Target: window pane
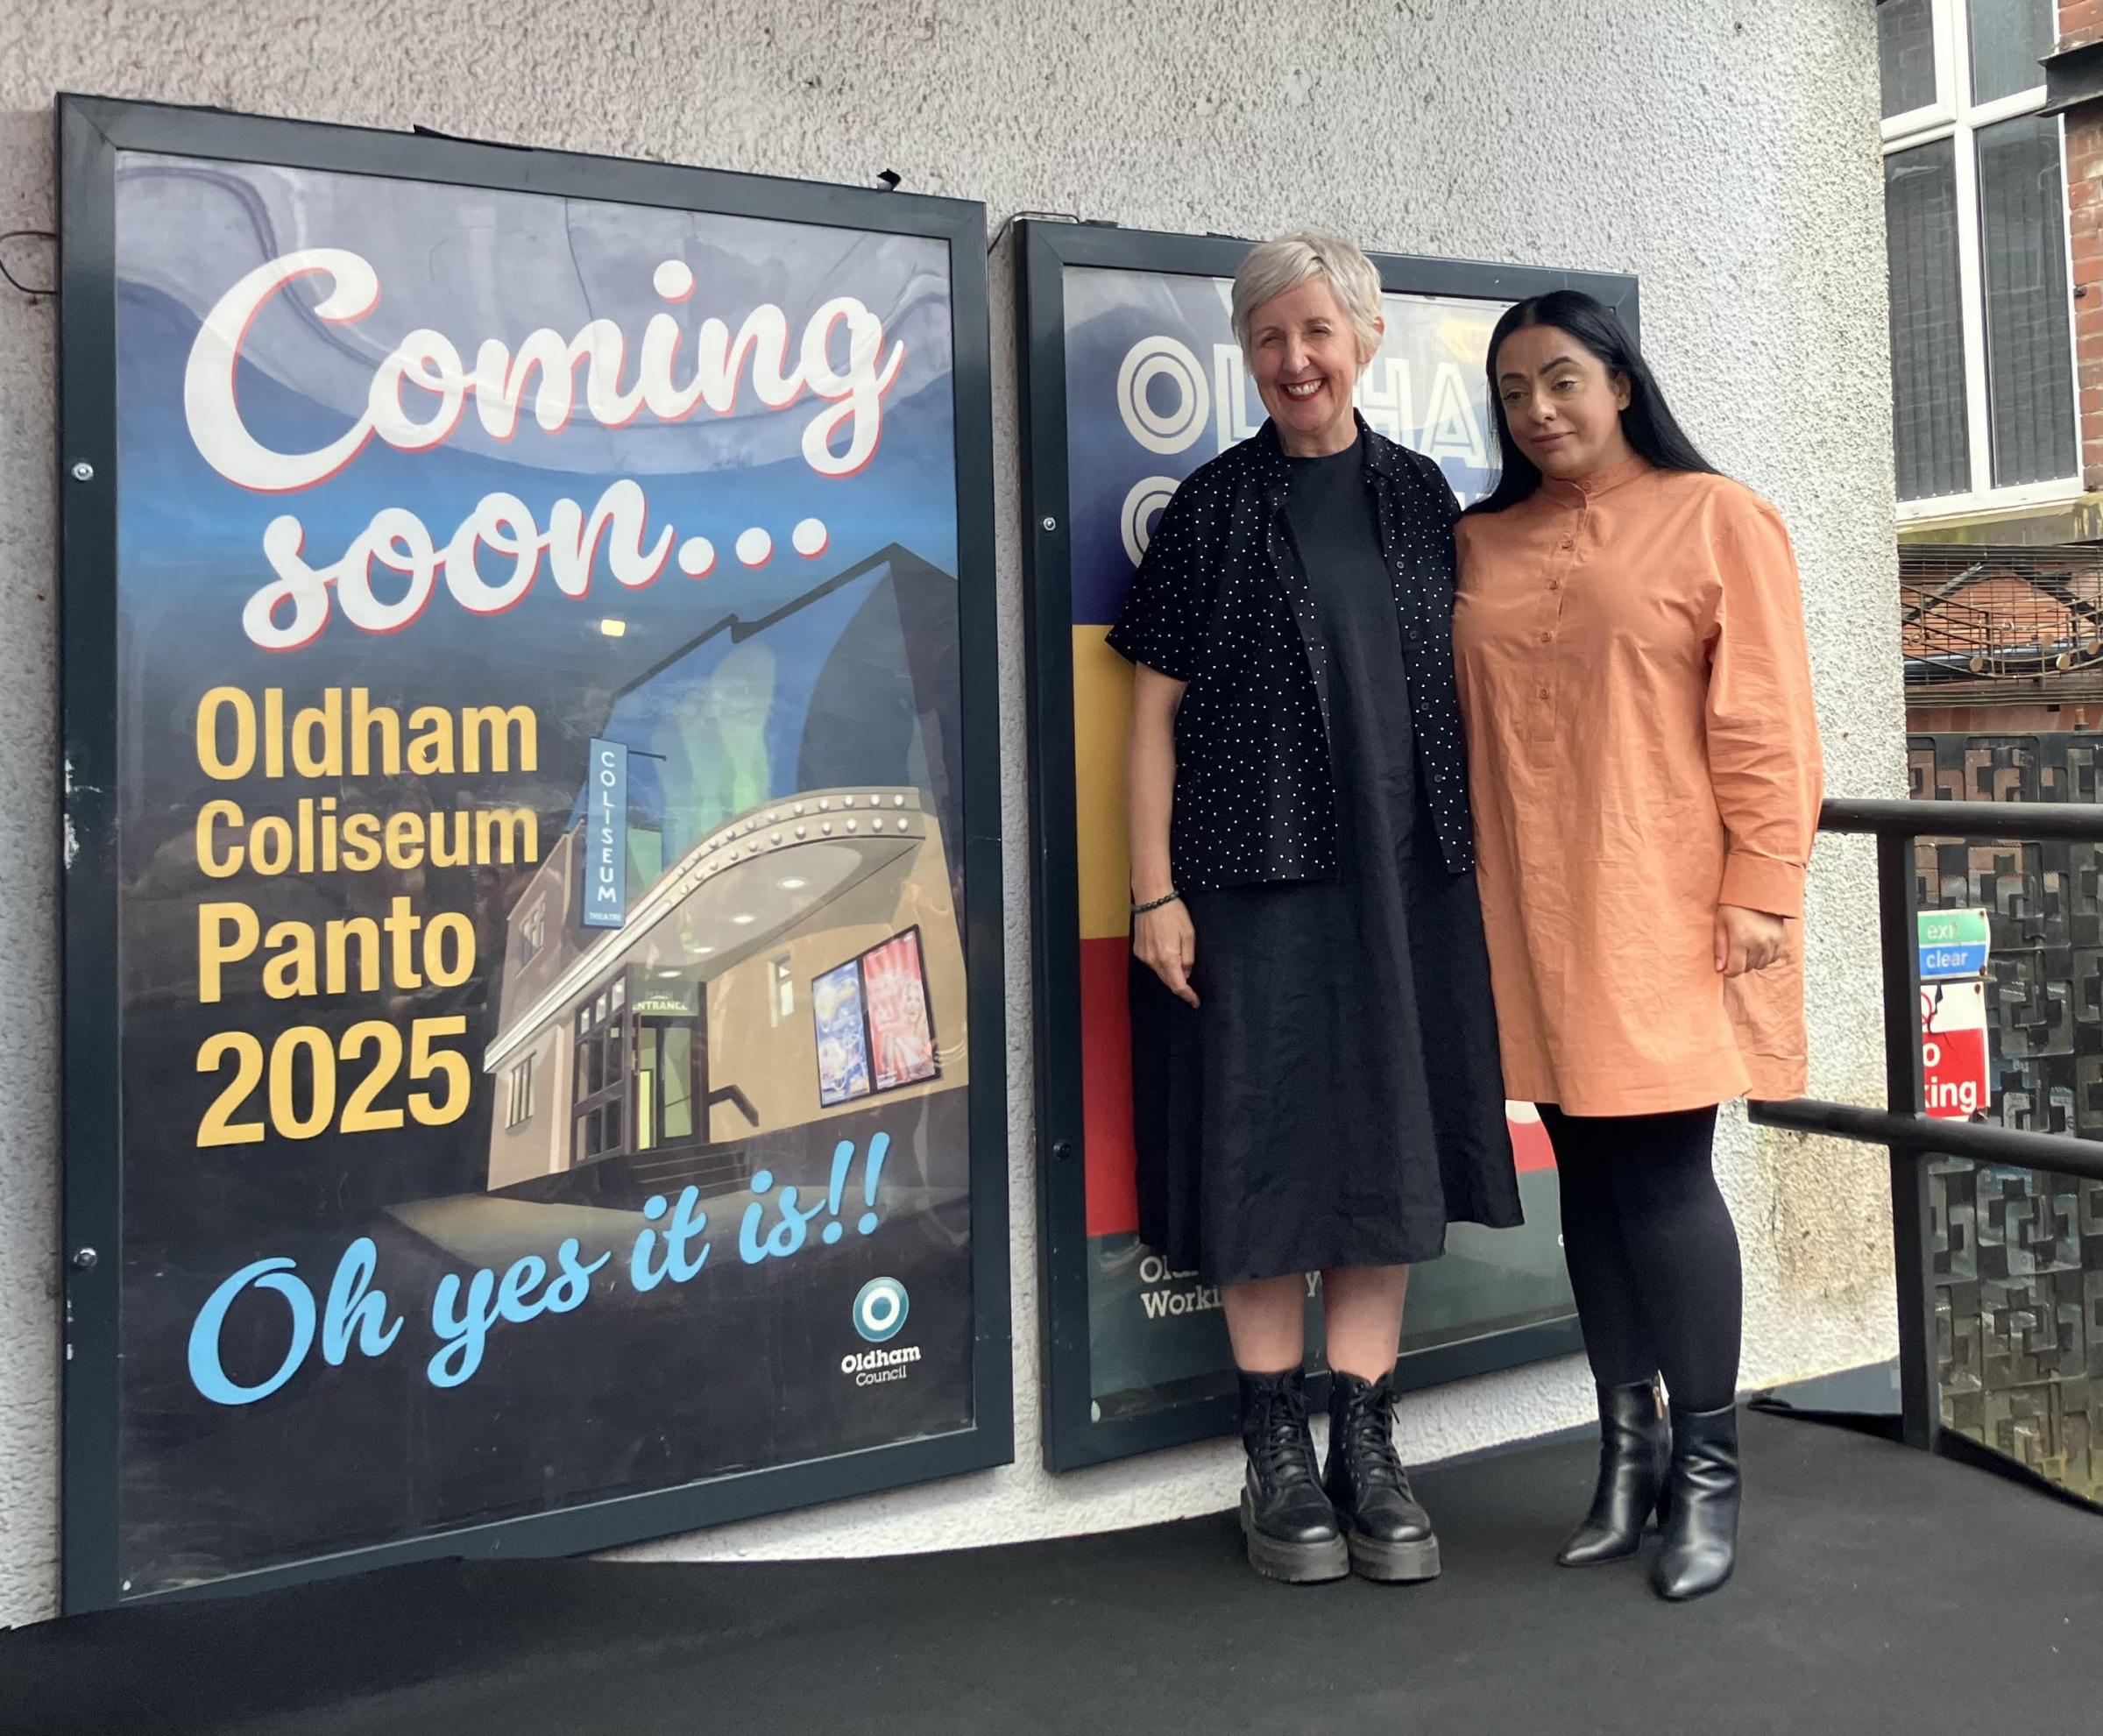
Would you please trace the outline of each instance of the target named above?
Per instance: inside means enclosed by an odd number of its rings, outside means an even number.
[[[1978,134],[1982,268],[1994,485],[2004,486],[2069,477],[2076,469],[2073,388],[2057,121],[2050,117],[2032,117],[1996,125]]]
[[[666,1028],[662,1041],[662,1068],[663,1137],[666,1140],[691,1138],[693,1131],[691,1087],[693,1049],[691,1028],[683,1024]]]
[[[1905,501],[1968,491],[1967,416],[1957,245],[1953,143],[1946,140],[1885,157],[1894,440],[1898,499]]]
[[[1880,0],[1877,12],[1883,117],[1887,118],[1932,104],[1936,99],[1936,71],[1931,0]]]
[[[1970,0],[1970,35],[1972,62],[1972,101],[1980,104],[2042,86],[2045,76],[2039,62],[2055,48],[2054,0]]]

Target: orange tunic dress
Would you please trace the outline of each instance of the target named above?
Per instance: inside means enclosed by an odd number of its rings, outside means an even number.
[[[1509,1095],[1583,1116],[1657,1114],[1715,1104],[1745,1094],[1768,1099],[1802,1095],[1805,1082],[1802,928],[1792,919],[1784,956],[1767,970],[1727,981],[1714,968],[1714,915],[1722,903],[1799,919],[1822,788],[1822,769],[1796,567],[1785,527],[1774,507],[1727,478],[1659,471],[1639,457],[1572,483],[1552,480],[1513,508],[1462,520],[1454,641],[1460,703],[1466,726],[1480,889]]]

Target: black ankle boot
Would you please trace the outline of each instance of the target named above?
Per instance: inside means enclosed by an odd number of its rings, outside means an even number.
[[[1418,1581],[1435,1577],[1441,1570],[1439,1545],[1427,1513],[1416,1500],[1392,1442],[1393,1376],[1391,1372],[1375,1384],[1342,1371],[1332,1374],[1328,1459],[1323,1484],[1343,1532],[1352,1568],[1364,1578],[1385,1582]]]
[[[1597,1480],[1589,1514],[1565,1542],[1556,1558],[1560,1564],[1575,1567],[1621,1560],[1636,1554],[1651,1513],[1661,1510],[1670,1454],[1670,1433],[1653,1383],[1597,1389],[1602,1435]]]
[[[1242,1435],[1248,1460],[1240,1516],[1250,1565],[1265,1577],[1289,1583],[1312,1583],[1339,1578],[1349,1570],[1349,1556],[1333,1508],[1318,1482],[1301,1371],[1295,1369],[1278,1374],[1239,1373]]]
[[[1689,1412],[1675,1406],[1671,1413],[1672,1445],[1668,1486],[1670,1505],[1664,1524],[1664,1549],[1652,1573],[1653,1588],[1664,1598],[1678,1602],[1719,1589],[1733,1570],[1740,1499],[1739,1461],[1736,1407],[1708,1412]]]

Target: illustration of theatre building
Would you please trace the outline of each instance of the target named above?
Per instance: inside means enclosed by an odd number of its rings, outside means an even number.
[[[692,1184],[708,1195],[742,1188],[755,1169],[823,1186],[839,1140],[865,1140],[877,1126],[910,1147],[949,1143],[946,1122],[964,1113],[965,973],[954,872],[938,804],[954,783],[954,639],[940,625],[953,619],[954,581],[896,548],[836,583],[820,602],[742,641],[714,633],[676,653],[618,693],[593,752],[624,768],[616,803],[590,774],[574,815],[509,911],[499,1027],[484,1060],[496,1084],[486,1186],[520,1197],[629,1204]],[[849,783],[839,773],[889,772]]]

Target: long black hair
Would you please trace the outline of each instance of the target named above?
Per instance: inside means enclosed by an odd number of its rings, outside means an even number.
[[[1541,485],[1541,471],[1520,451],[1511,431],[1498,386],[1498,357],[1505,340],[1515,331],[1536,326],[1554,327],[1568,334],[1629,385],[1630,402],[1621,413],[1622,431],[1632,449],[1659,469],[1717,474],[1679,425],[1647,364],[1614,311],[1582,290],[1562,289],[1517,301],[1499,320],[1491,337],[1485,366],[1501,460],[1500,477],[1492,492],[1469,510],[1472,513],[1497,513],[1529,497]]]

